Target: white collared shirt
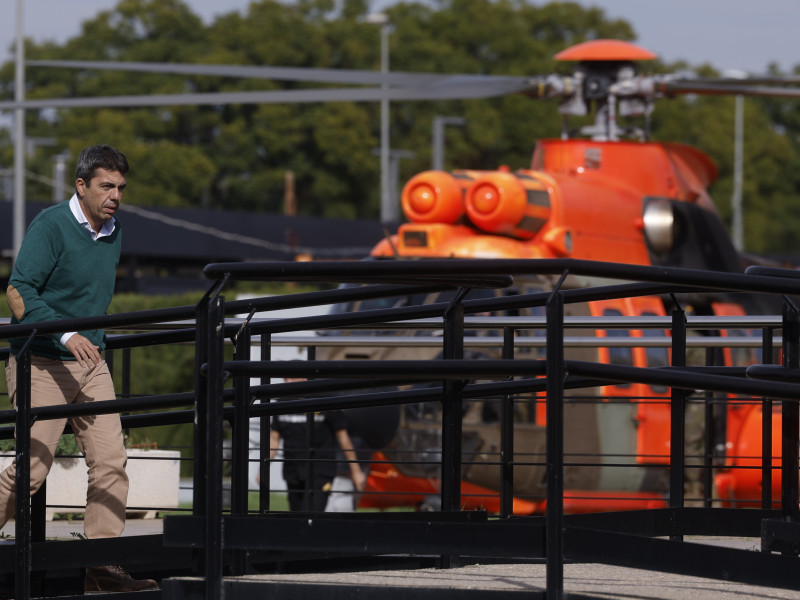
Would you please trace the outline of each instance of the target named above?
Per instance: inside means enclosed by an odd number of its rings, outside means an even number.
[[[69,201],[69,206],[73,215],[80,224],[84,227],[94,240],[110,235],[114,231],[115,227],[114,219],[113,218],[103,223],[99,232],[95,232],[85,215],[80,205],[77,194],[74,194]]]

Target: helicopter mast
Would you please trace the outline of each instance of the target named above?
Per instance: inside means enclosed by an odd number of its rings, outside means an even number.
[[[638,75],[634,61],[649,60],[656,58],[654,53],[632,44],[616,40],[593,40],[569,48],[557,54],[554,59],[562,61],[579,61],[574,75],[575,85],[574,94],[562,101],[558,111],[563,115],[586,116],[590,105],[595,104],[595,120],[593,125],[582,127],[579,135],[589,136],[594,141],[618,141],[625,132],[619,127],[617,116],[645,116],[645,128],[631,131],[634,137],[649,139],[649,116],[653,109],[652,102],[647,96],[637,94],[639,86],[635,83]]]

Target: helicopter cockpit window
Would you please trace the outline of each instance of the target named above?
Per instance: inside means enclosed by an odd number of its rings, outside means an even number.
[[[633,355],[631,347],[615,347],[611,346],[608,350],[609,354],[609,361],[611,365],[633,366]],[[628,331],[621,329],[610,329],[605,331],[608,338],[621,337],[628,337]],[[604,309],[604,316],[622,316],[621,311],[614,309]],[[628,388],[632,384],[620,382],[615,384],[615,387],[622,388]]]

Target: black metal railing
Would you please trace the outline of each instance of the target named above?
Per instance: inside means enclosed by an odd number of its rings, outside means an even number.
[[[317,263],[237,263],[209,265],[204,272],[214,282],[198,306],[85,319],[0,328],[0,340],[69,330],[170,324],[171,330],[112,336],[108,348],[115,350],[155,344],[195,344],[195,389],[186,393],[132,398],[123,388],[122,398],[85,407],[31,409],[26,389],[28,361],[21,352],[17,410],[0,412],[0,423],[16,423],[18,475],[25,482],[30,445],[24,434],[33,420],[104,412],[153,411],[124,417],[126,428],[174,423],[194,423],[194,466],[192,516],[167,516],[161,548],[190,550],[189,568],[203,579],[205,598],[222,598],[222,574],[243,574],[278,556],[372,556],[381,554],[436,555],[439,566],[450,566],[461,556],[546,559],[548,600],[563,594],[565,558],[717,577],[796,588],[788,557],[770,553],[795,548],[798,503],[798,351],[800,328],[792,296],[800,296],[800,280],[783,271],[734,274],[565,260],[368,261]],[[408,405],[422,402],[437,403],[442,413],[438,453],[441,510],[434,515],[356,513],[347,515],[286,515],[270,510],[268,423],[272,415],[323,410]],[[565,452],[564,409],[587,389],[617,384],[639,383],[670,388],[670,453],[666,508],[620,513],[573,515],[564,513],[564,470],[589,459]],[[654,295],[670,299],[671,315],[648,326],[670,330],[671,365],[654,369],[574,359],[569,352],[567,309],[583,302]],[[776,467],[771,451],[772,419],[763,418],[760,470],[764,483],[760,509],[716,509],[711,492],[716,452],[709,432],[715,403],[725,403],[729,394],[755,398],[766,416],[779,404],[782,410],[781,507],[775,511],[770,482]],[[720,365],[710,349],[705,367],[685,366],[692,322],[680,299],[685,295],[712,292],[763,295],[778,299],[786,306],[779,320],[761,321],[763,365],[746,368]],[[307,361],[270,361],[279,333],[310,330],[406,328],[421,319],[433,320],[442,332],[439,349],[443,360],[319,360],[311,350]],[[495,460],[500,474],[498,518],[462,511],[462,438],[464,402],[480,398],[498,398],[501,438]],[[532,328],[530,321],[486,325],[501,332],[498,358],[468,358],[464,333],[471,314],[529,309],[544,308],[544,359],[521,353],[516,332]],[[255,314],[301,306],[324,306],[348,301],[460,289],[449,302],[310,317],[262,319]],[[702,507],[686,508],[683,479],[686,466],[684,418],[687,403],[703,402],[706,430],[701,466],[706,492]],[[18,501],[15,574],[16,598],[30,598],[32,574],[43,565],[37,561],[37,505]],[[515,402],[524,394],[531,403],[546,401],[546,455],[514,455]],[[230,281],[251,280],[360,284],[355,287],[226,302],[223,293]],[[519,517],[513,514],[515,466],[525,463],[543,465],[546,475],[545,516]],[[704,561],[680,543],[684,535],[760,536],[766,552],[737,554],[730,549],[704,548]],[[248,431],[253,420],[261,422],[259,510],[254,515],[247,509]],[[463,298],[469,288],[505,289],[518,277],[548,277],[548,291],[475,299]],[[588,319],[575,319],[574,327],[596,330],[629,325]],[[225,462],[231,460],[230,507],[223,500]],[[593,287],[568,287],[573,276],[592,278]],[[224,422],[232,425],[231,456],[226,458]],[[782,366],[768,365],[778,342],[783,356]],[[270,383],[283,377],[307,377],[309,382]],[[235,349],[234,360],[227,360],[224,346],[230,340]],[[260,344],[261,360],[250,360],[253,344]],[[597,278],[631,283],[600,285]],[[603,460],[625,464],[629,456]],[[724,554],[724,572],[714,553]]]
[[[701,370],[685,367],[686,313],[675,301],[672,320],[672,366],[654,369],[571,360],[564,354],[564,306],[573,303],[636,295],[714,291],[795,295],[800,289],[800,281],[760,274],[742,275],[616,265],[567,260],[519,261],[463,261],[329,263],[325,264],[209,264],[205,274],[218,281],[198,319],[204,319],[206,357],[199,369],[207,381],[199,412],[206,429],[197,439],[206,439],[206,472],[219,462],[219,420],[217,416],[222,378],[231,375],[235,386],[251,377],[363,378],[378,381],[402,379],[408,382],[442,381],[438,399],[442,403],[441,494],[442,514],[458,513],[460,504],[462,404],[468,381],[478,378],[496,379],[494,392],[547,391],[547,513],[543,522],[532,522],[531,551],[524,555],[547,558],[547,597],[558,598],[563,590],[563,562],[565,554],[618,564],[624,561],[619,555],[598,550],[589,553],[582,542],[592,536],[563,515],[564,471],[564,392],[570,385],[578,388],[616,382],[636,382],[670,387],[674,392],[670,401],[672,418],[668,518],[651,512],[647,517],[625,516],[645,535],[669,535],[675,543],[685,534],[726,528],[741,533],[743,526],[731,527],[730,513],[721,518],[688,519],[677,527],[675,513],[690,510],[683,507],[684,439],[683,420],[688,390],[696,390],[782,399],[785,423],[800,389],[793,382],[745,379],[743,369],[722,368]],[[561,280],[547,293],[491,300],[457,300],[446,306],[432,305],[370,311],[359,314],[297,319],[294,328],[301,329],[373,324],[407,318],[441,317],[443,360],[435,362],[370,360],[273,362],[240,360],[219,362],[220,332],[224,327],[222,289],[228,280],[250,279],[364,283],[446,281],[463,288],[478,285],[505,285],[480,278],[499,273],[511,275],[562,274]],[[544,306],[546,310],[547,360],[509,359],[475,361],[463,359],[464,314],[498,309],[499,305],[521,307]],[[207,501],[195,515],[205,522],[205,597],[220,597],[224,548],[293,548],[293,542],[278,543],[257,521],[250,521],[245,535],[234,511],[226,521],[218,507],[217,489],[206,489]],[[250,407],[251,415],[353,406],[359,404],[378,405],[389,400],[368,394],[364,397],[308,399]],[[797,505],[797,462],[783,460],[783,497],[780,511],[751,511],[755,522],[768,515],[793,520]],[[632,284],[574,290],[561,289],[567,274],[637,280]],[[788,422],[783,430],[783,456],[797,456],[797,438]],[[791,354],[791,314],[783,314],[784,355]],[[173,541],[194,538],[168,519],[165,527]],[[324,548],[344,550],[358,544],[352,531],[346,541],[329,541]],[[396,402],[416,402],[410,393],[398,392],[390,398]],[[658,566],[666,570],[688,568],[678,559]],[[504,506],[508,506],[508,490],[513,469],[506,469]],[[544,380],[505,381],[516,376],[538,375]],[[312,388],[299,385],[293,391],[298,394],[309,393]],[[545,553],[542,548],[534,531],[543,532]],[[625,561],[636,564],[636,553],[623,557]],[[304,530],[298,521],[292,541]],[[452,556],[448,550],[441,563],[446,566]],[[275,385],[274,394],[283,396],[281,385]],[[470,546],[466,552],[480,554],[480,549]],[[248,407],[237,404],[235,410],[248,411]],[[255,540],[264,534],[272,540]],[[406,543],[405,548],[423,548]],[[231,532],[242,531],[242,538]]]

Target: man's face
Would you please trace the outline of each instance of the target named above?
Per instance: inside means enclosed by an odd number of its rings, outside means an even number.
[[[118,209],[122,199],[123,192],[126,186],[126,178],[120,173],[116,171],[109,171],[101,168],[96,171],[94,177],[88,182],[80,178],[76,180],[76,188],[81,207],[90,224],[97,233],[106,221],[111,220]]]

